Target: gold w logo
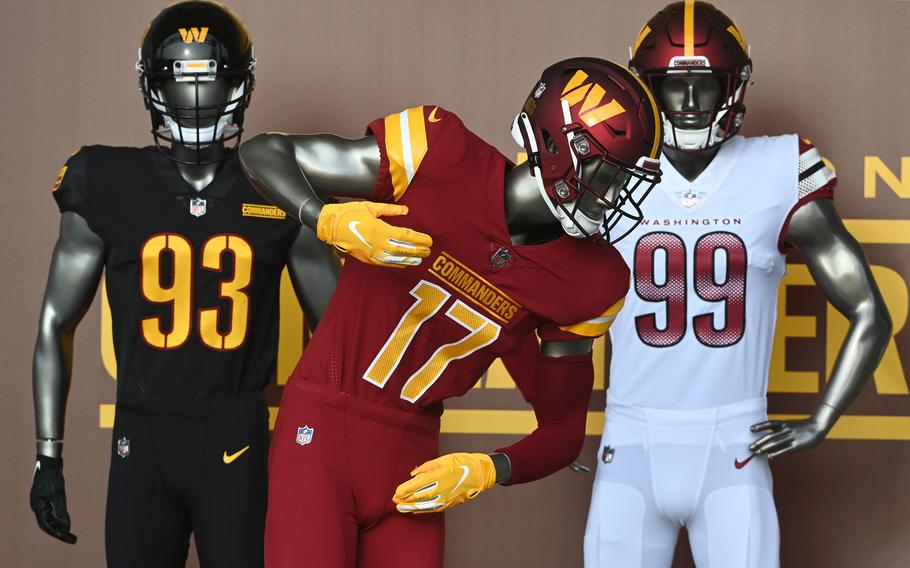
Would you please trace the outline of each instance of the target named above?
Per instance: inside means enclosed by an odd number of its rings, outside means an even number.
[[[196,26],[188,29],[182,28],[178,29],[184,43],[189,44],[194,42],[199,43],[204,43],[207,35],[208,29],[207,27],[197,28]]]
[[[617,100],[613,99],[604,105],[599,105],[606,94],[605,89],[596,83],[585,83],[589,76],[583,71],[579,69],[566,85],[561,94],[561,98],[567,102],[570,107],[583,101],[579,114],[580,118],[590,127],[621,114],[626,111]]]

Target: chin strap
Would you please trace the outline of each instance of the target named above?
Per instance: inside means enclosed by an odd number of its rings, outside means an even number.
[[[716,144],[717,140],[717,135],[714,125],[700,129],[682,129],[674,127],[665,114],[661,113],[664,130],[664,143],[669,146],[677,148],[681,150],[700,150]]]
[[[153,101],[155,108],[161,112],[165,129],[169,130],[174,141],[203,148],[220,140],[224,137],[229,125],[233,124],[233,112],[236,108],[245,91],[244,83],[242,81],[232,92],[228,99],[234,102],[226,106],[224,110],[229,113],[221,116],[215,125],[201,128],[193,128],[179,125],[166,111],[165,107]],[[160,93],[156,93],[157,100],[164,101]]]
[[[565,232],[571,237],[581,239],[587,238],[591,235],[595,235],[603,232],[604,226],[604,218],[592,219],[579,210],[576,210],[573,217],[562,211],[556,214]],[[575,201],[565,204],[566,209],[574,208]]]
[[[182,143],[189,146],[198,146],[204,148],[220,140],[224,135],[227,126],[232,122],[233,118],[232,113],[221,117],[216,125],[199,129],[182,127],[168,115],[163,116],[164,127],[170,131],[174,141]]]

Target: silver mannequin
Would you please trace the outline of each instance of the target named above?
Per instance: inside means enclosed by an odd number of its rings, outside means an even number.
[[[73,212],[64,212],[61,219],[58,238],[53,253],[38,325],[38,335],[33,358],[33,392],[36,424],[37,454],[57,459],[62,457],[66,406],[73,365],[73,340],[76,329],[94,299],[107,256],[107,250],[101,238],[90,229],[85,219]],[[317,240],[312,231],[301,228],[292,246],[287,265],[295,292],[311,328],[317,324],[336,286],[339,264],[337,257],[329,247]],[[214,178],[231,150],[221,142],[201,148],[201,161],[212,162],[200,165],[174,162],[184,180],[198,191],[204,189]],[[192,83],[168,82],[161,90],[161,99],[179,106],[191,107],[195,102],[196,93]],[[199,87],[199,106],[212,106],[228,99],[230,84],[220,78]],[[197,158],[196,146],[174,143],[170,149],[171,156],[182,162],[190,162]],[[53,535],[68,542],[75,542],[75,536],[68,532],[69,521],[67,515],[66,530]],[[184,125],[193,128],[211,126],[215,119],[211,119]]]
[[[861,390],[879,363],[891,334],[892,323],[862,248],[846,229],[832,201],[827,199],[818,199],[800,207],[791,218],[785,240],[800,250],[817,285],[829,302],[850,321],[849,331],[840,349],[830,377],[812,414],[808,419],[785,421],[767,421],[751,426],[752,432],[768,432],[749,447],[754,454],[772,459],[789,452],[809,449],[818,445]],[[697,111],[715,108],[721,97],[720,87],[712,77],[670,77],[657,86],[658,107],[672,111]],[[717,145],[700,151],[683,151],[665,144],[662,151],[679,173],[690,181],[696,179],[711,162],[721,147]],[[674,114],[674,125],[680,129],[699,129],[707,127],[711,117],[704,114]]]
[[[270,133],[259,135],[242,144],[240,150],[241,163],[255,188],[268,199],[315,231],[323,204],[319,196],[340,196],[368,200],[379,173],[380,153],[376,140],[371,136],[353,140],[329,134],[295,135]],[[563,235],[563,230],[544,202],[528,167],[520,164],[506,172],[504,192],[506,219],[513,244],[521,245],[547,242]],[[543,341],[540,352],[547,356],[558,357],[592,352],[593,340]],[[602,185],[612,178],[616,170],[602,166],[594,179],[590,179],[591,163],[581,162],[581,177],[595,186]],[[586,192],[579,207],[593,219],[603,215],[606,205]],[[497,483],[506,483],[511,477],[511,466],[505,454],[491,454],[496,469]],[[615,182],[605,193],[610,200],[626,179],[617,175]]]

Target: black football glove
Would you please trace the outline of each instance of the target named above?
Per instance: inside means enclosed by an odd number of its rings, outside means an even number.
[[[75,544],[78,537],[70,532],[71,524],[70,517],[67,510],[64,479],[62,472],[63,462],[62,458],[52,458],[38,454],[30,495],[30,502],[31,508],[35,514],[39,527],[48,534],[66,543]]]

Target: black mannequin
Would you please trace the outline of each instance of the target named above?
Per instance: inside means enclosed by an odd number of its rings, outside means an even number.
[[[62,215],[59,238],[53,254],[48,283],[42,307],[33,368],[38,453],[51,457],[61,457],[65,404],[72,365],[72,339],[76,327],[93,299],[103,268],[105,249],[102,239],[92,232],[85,220],[76,213],[68,212]],[[308,321],[315,326],[333,290],[337,271],[337,260],[330,250],[317,240],[311,231],[301,230],[295,243],[289,268],[293,283]],[[198,166],[174,162],[184,180],[198,190],[204,189],[215,176],[228,152],[223,144],[219,143],[201,149],[204,158],[220,160]],[[196,147],[176,144],[170,150],[176,158],[187,158],[196,155]],[[175,83],[170,92],[179,93],[182,85],[184,97],[194,96],[188,84]],[[213,97],[220,96],[220,90],[202,91]]]
[[[63,445],[66,406],[73,366],[73,340],[76,328],[92,303],[109,253],[108,247],[102,238],[92,230],[84,217],[72,210],[62,213],[58,238],[54,250],[40,316],[33,362],[33,387],[39,467],[48,460],[43,467],[60,467]],[[243,105],[229,103],[236,99],[240,82],[228,72],[214,79],[180,80],[171,79],[158,80],[148,85],[157,100],[176,110],[173,115],[182,135],[211,128],[212,138],[208,141],[197,135],[199,143],[170,139],[163,135],[168,129],[157,124],[156,142],[162,138],[171,142],[169,147],[159,146],[183,180],[198,192],[210,185],[236,150],[225,145],[224,138],[238,138],[242,123],[240,119],[253,83],[249,81]],[[309,230],[299,229],[287,257],[287,269],[310,328],[316,326],[336,285],[339,266],[338,257]],[[69,531],[70,523],[66,507],[62,473],[49,482],[36,480],[32,490],[32,502],[41,528],[53,536],[73,544],[77,538]],[[225,109],[233,107],[236,124],[227,124],[221,132],[212,127],[225,116]],[[153,105],[153,119],[165,107]],[[184,49],[203,49],[201,41]],[[203,10],[212,6],[204,2]]]

